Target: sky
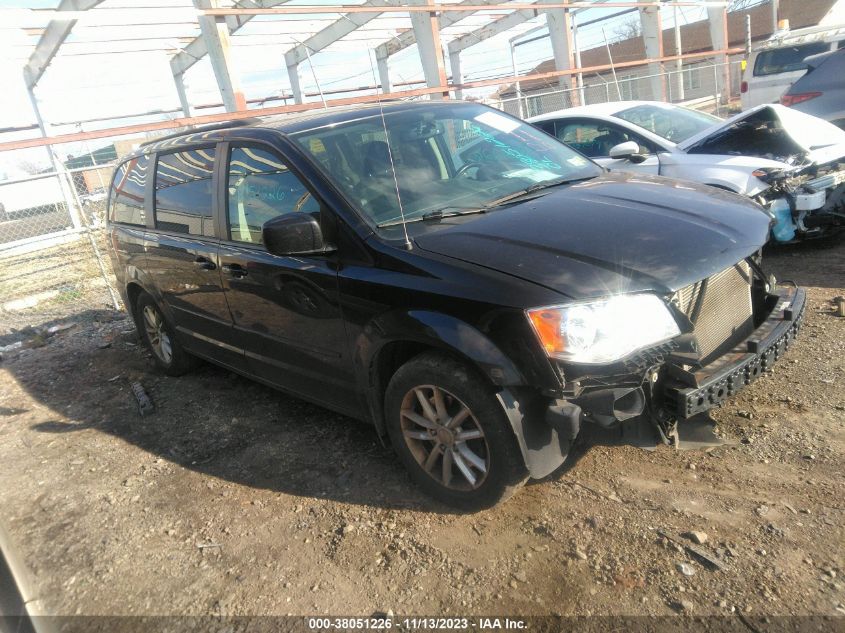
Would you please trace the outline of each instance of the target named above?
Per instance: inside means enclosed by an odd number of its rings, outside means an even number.
[[[90,11],[74,28],[80,39],[95,37],[115,41],[97,46],[119,51],[109,55],[89,54],[99,49],[78,43],[64,47],[40,80],[36,93],[41,112],[52,133],[68,133],[176,117],[179,113],[117,119],[97,122],[90,119],[131,115],[157,110],[176,110],[180,106],[170,70],[168,52],[154,50],[136,53],[127,52],[146,45],[144,38],[157,37],[152,46],[160,48],[162,37],[174,48],[182,48],[185,37],[196,33],[196,25],[139,27],[120,24],[133,18],[132,12],[118,11],[102,18],[103,11]],[[241,31],[251,35],[233,38],[232,65],[247,99],[259,99],[290,92],[283,52],[292,45],[270,19],[255,18]],[[0,0],[0,80],[5,88],[0,95],[0,128],[31,125],[36,120],[21,77],[29,40],[18,26],[28,23],[20,14],[20,8],[53,8],[59,0]],[[313,70],[325,91],[375,84],[374,57],[367,52],[382,42],[392,27],[407,25],[407,20],[385,16],[354,35],[356,41],[312,55]],[[489,39],[460,54],[465,82],[512,73],[509,40],[518,34],[512,31]],[[191,104],[209,104],[221,101],[208,57],[196,63],[184,76]],[[410,46],[389,59],[392,82],[422,80],[423,74],[416,47]],[[578,42],[582,51],[604,44],[601,26],[612,41],[620,24],[637,18],[636,13],[579,29]],[[553,54],[548,36],[515,48],[517,70],[523,74]],[[0,153],[0,171],[14,178],[17,163],[22,160],[47,165],[46,151],[38,150]],[[305,92],[317,92],[308,60],[299,65],[301,81]],[[704,18],[704,8],[688,7],[678,10],[682,24]],[[618,13],[618,9],[591,9],[578,14],[579,22]],[[59,154],[76,154],[104,143],[93,141],[87,146],[63,146]],[[138,7],[138,0],[109,0],[106,6]],[[543,14],[520,27],[522,31],[546,24]],[[33,131],[22,134],[0,134],[0,141],[38,135]],[[673,25],[673,10],[663,9],[664,29]],[[156,0],[156,4],[184,7],[184,0]],[[478,97],[494,92],[497,86],[470,91]],[[163,16],[194,15],[172,10],[159,12]],[[153,21],[154,9],[146,9],[143,21]],[[309,24],[295,21],[293,29],[307,30]],[[314,3],[337,4],[337,0],[310,0]],[[198,113],[206,114],[222,110],[204,109]],[[545,34],[543,29],[522,39]],[[268,105],[280,105],[281,101],[269,101]]]

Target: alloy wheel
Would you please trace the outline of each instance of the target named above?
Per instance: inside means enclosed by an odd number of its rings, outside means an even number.
[[[400,414],[400,423],[404,441],[420,467],[431,477],[445,487],[457,490],[474,490],[482,485],[490,469],[490,451],[484,432],[469,407],[448,391],[433,385],[421,385],[411,389],[403,398]]]
[[[154,306],[148,305],[143,308],[144,327],[151,347],[153,352],[161,361],[167,365],[171,363],[173,357],[171,341],[162,315]]]

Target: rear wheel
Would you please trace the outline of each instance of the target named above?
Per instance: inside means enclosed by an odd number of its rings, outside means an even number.
[[[388,431],[393,445],[414,481],[429,495],[444,503],[470,511],[490,507],[510,496],[527,480],[527,472],[509,422],[491,387],[469,368],[448,356],[438,353],[425,353],[413,359],[399,369],[390,381],[385,398]]]
[[[175,331],[164,316],[162,311],[150,295],[144,293],[139,296],[136,305],[136,323],[141,337],[153,357],[155,364],[165,373],[172,376],[181,375],[194,368],[198,361],[187,353],[175,337]]]

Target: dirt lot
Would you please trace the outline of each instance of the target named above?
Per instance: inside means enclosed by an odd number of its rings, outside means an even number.
[[[417,493],[393,456],[368,427],[209,366],[180,379],[157,376],[126,320],[95,310],[78,316],[74,327],[37,342],[44,346],[6,354],[0,366],[0,516],[28,565],[38,593],[56,614],[373,614],[565,614],[845,614],[845,487],[845,318],[834,317],[829,300],[845,293],[845,242],[828,248],[809,247],[782,249],[768,254],[768,267],[779,276],[809,287],[810,304],[802,336],[775,370],[714,413],[720,433],[732,443],[709,451],[643,450],[624,446],[582,445],[572,468],[551,480],[532,484],[501,507],[478,514],[454,514]],[[693,530],[707,535],[701,550],[723,567],[715,571],[659,534],[658,530],[677,535]],[[157,413],[141,418],[128,385],[140,379],[156,403]],[[0,336],[0,347],[16,339],[14,333]]]

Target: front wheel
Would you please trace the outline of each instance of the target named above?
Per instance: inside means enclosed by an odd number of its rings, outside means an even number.
[[[490,507],[510,496],[526,481],[528,474],[510,424],[492,388],[469,368],[448,356],[438,353],[425,353],[411,360],[398,370],[388,385],[385,401],[388,431],[393,445],[414,481],[428,494],[441,502],[467,510],[476,510]]]

